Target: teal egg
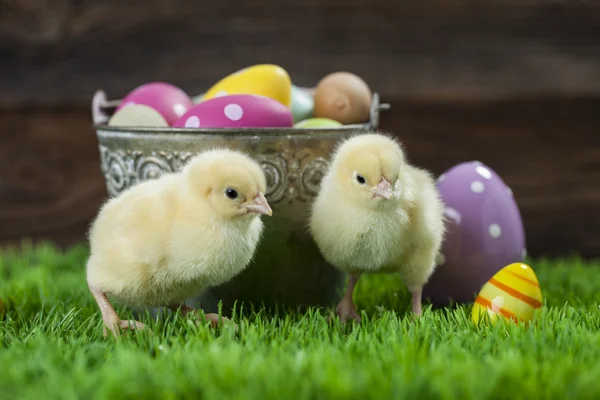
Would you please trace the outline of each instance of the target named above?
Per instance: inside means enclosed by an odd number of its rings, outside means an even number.
[[[294,121],[295,122],[301,121],[310,118],[313,114],[314,102],[313,98],[310,93],[292,84],[291,97],[291,109]]]
[[[203,93],[196,96],[192,97],[192,101],[194,104],[198,104],[199,103],[203,100],[204,94],[205,93]]]
[[[331,119],[325,118],[310,118],[299,122],[294,125],[295,128],[337,128],[343,126],[342,124],[337,121]]]

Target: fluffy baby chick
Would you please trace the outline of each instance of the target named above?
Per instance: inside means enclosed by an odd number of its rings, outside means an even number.
[[[105,337],[109,328],[116,337],[122,328],[140,329],[145,326],[139,322],[121,320],[109,302],[107,295],[111,295],[124,305],[157,307],[165,306],[173,310],[182,309],[182,315],[194,311],[181,303],[203,289],[229,281],[249,264],[262,234],[263,226],[260,214],[271,215],[272,211],[264,196],[266,185],[265,175],[257,163],[244,154],[235,151],[218,149],[205,152],[195,157],[178,173],[165,174],[159,178],[142,182],[130,188],[104,205],[92,225],[89,236],[91,254],[87,264],[87,283],[102,313]],[[217,314],[207,314],[206,318],[214,324],[219,323]]]
[[[412,311],[420,316],[422,289],[435,268],[435,257],[440,249],[444,233],[443,206],[432,177],[428,172],[410,165],[406,160],[401,144],[380,133],[370,133],[351,137],[340,144],[334,154],[328,170],[321,183],[320,191],[313,204],[309,225],[311,233],[324,258],[331,264],[349,275],[347,291],[335,310],[343,323],[350,317],[360,321],[352,299],[354,288],[363,272],[399,272],[412,296]]]

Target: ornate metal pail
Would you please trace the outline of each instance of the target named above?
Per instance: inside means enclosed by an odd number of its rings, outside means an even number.
[[[227,129],[116,127],[105,125],[120,101],[107,101],[104,92],[98,91],[93,98],[92,111],[101,157],[101,169],[105,179],[109,196],[114,196],[140,181],[157,178],[162,174],[179,170],[188,158],[201,151],[216,147],[226,147],[243,151],[257,160],[265,172],[268,186],[266,196],[274,212],[273,217],[264,217],[265,233],[253,261],[244,272],[226,284],[210,289],[189,301],[188,305],[201,306],[208,312],[216,312],[218,300],[223,300],[223,313],[227,314],[235,301],[270,306],[274,304],[293,306],[327,306],[336,302],[345,277],[325,262],[307,231],[310,203],[316,195],[330,156],[339,140],[352,134],[364,132],[378,128],[380,110],[389,108],[388,104],[380,104],[378,94],[374,92],[369,122],[364,124],[325,129],[269,128]]]

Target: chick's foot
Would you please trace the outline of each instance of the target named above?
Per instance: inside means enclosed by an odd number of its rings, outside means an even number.
[[[103,331],[103,335],[105,338],[108,336],[108,332],[107,327],[109,327],[109,329],[115,338],[119,336],[120,332],[127,329],[134,330],[140,330],[145,328],[144,324],[138,321],[134,320],[123,320],[119,319],[115,320],[103,320],[104,324]]]
[[[206,320],[211,322],[212,326],[217,326],[219,323],[219,315],[215,313],[208,313],[210,314],[205,314],[205,316]],[[227,318],[223,316],[221,316],[221,321],[227,323],[231,321]]]
[[[354,319],[356,322],[360,323],[361,319],[352,300],[344,297],[336,307],[336,312],[339,317],[342,324],[345,324],[348,320],[350,318]]]
[[[134,320],[121,320],[110,303],[105,293],[89,285],[88,286],[90,291],[96,301],[97,304],[100,309],[103,321],[103,335],[106,339],[109,329],[116,339],[120,335],[120,331],[126,329],[136,330],[145,328],[144,324]]]
[[[355,287],[357,283],[360,278],[361,274],[349,274],[347,288],[343,298],[339,303],[336,308],[336,312],[339,317],[342,324],[345,324],[350,317],[359,323],[360,323],[361,319],[357,311],[353,301],[353,294]]]
[[[170,309],[175,312],[179,309],[181,312],[182,316],[186,317],[190,313],[194,314],[196,318],[200,315],[200,311],[182,304],[182,305],[169,306],[169,310]],[[213,327],[216,327],[219,323],[219,315],[214,313],[204,314],[206,320],[210,322]],[[227,323],[231,321],[228,318],[221,316],[220,318],[222,322]],[[197,324],[201,324],[201,320],[197,320]]]

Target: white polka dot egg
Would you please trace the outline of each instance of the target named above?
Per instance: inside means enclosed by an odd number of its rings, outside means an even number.
[[[293,127],[293,117],[290,109],[279,102],[268,97],[248,94],[240,94],[238,95],[227,95],[214,97],[203,101],[189,109],[173,126],[177,128],[236,128]]]
[[[250,94],[259,95],[271,98],[278,101],[289,108],[291,104],[291,80],[286,70],[277,65],[271,64],[258,64],[240,70],[230,74],[222,79],[210,88],[203,96],[204,100],[230,95],[239,94]]]
[[[447,230],[442,249],[442,261],[424,289],[424,297],[429,297],[434,303],[447,304],[449,299],[459,302],[470,302],[488,280],[503,267],[509,264],[522,261],[525,254],[525,238],[523,226],[517,204],[510,189],[500,177],[489,167],[478,161],[460,163],[438,177],[437,187],[445,206],[445,214]]]

